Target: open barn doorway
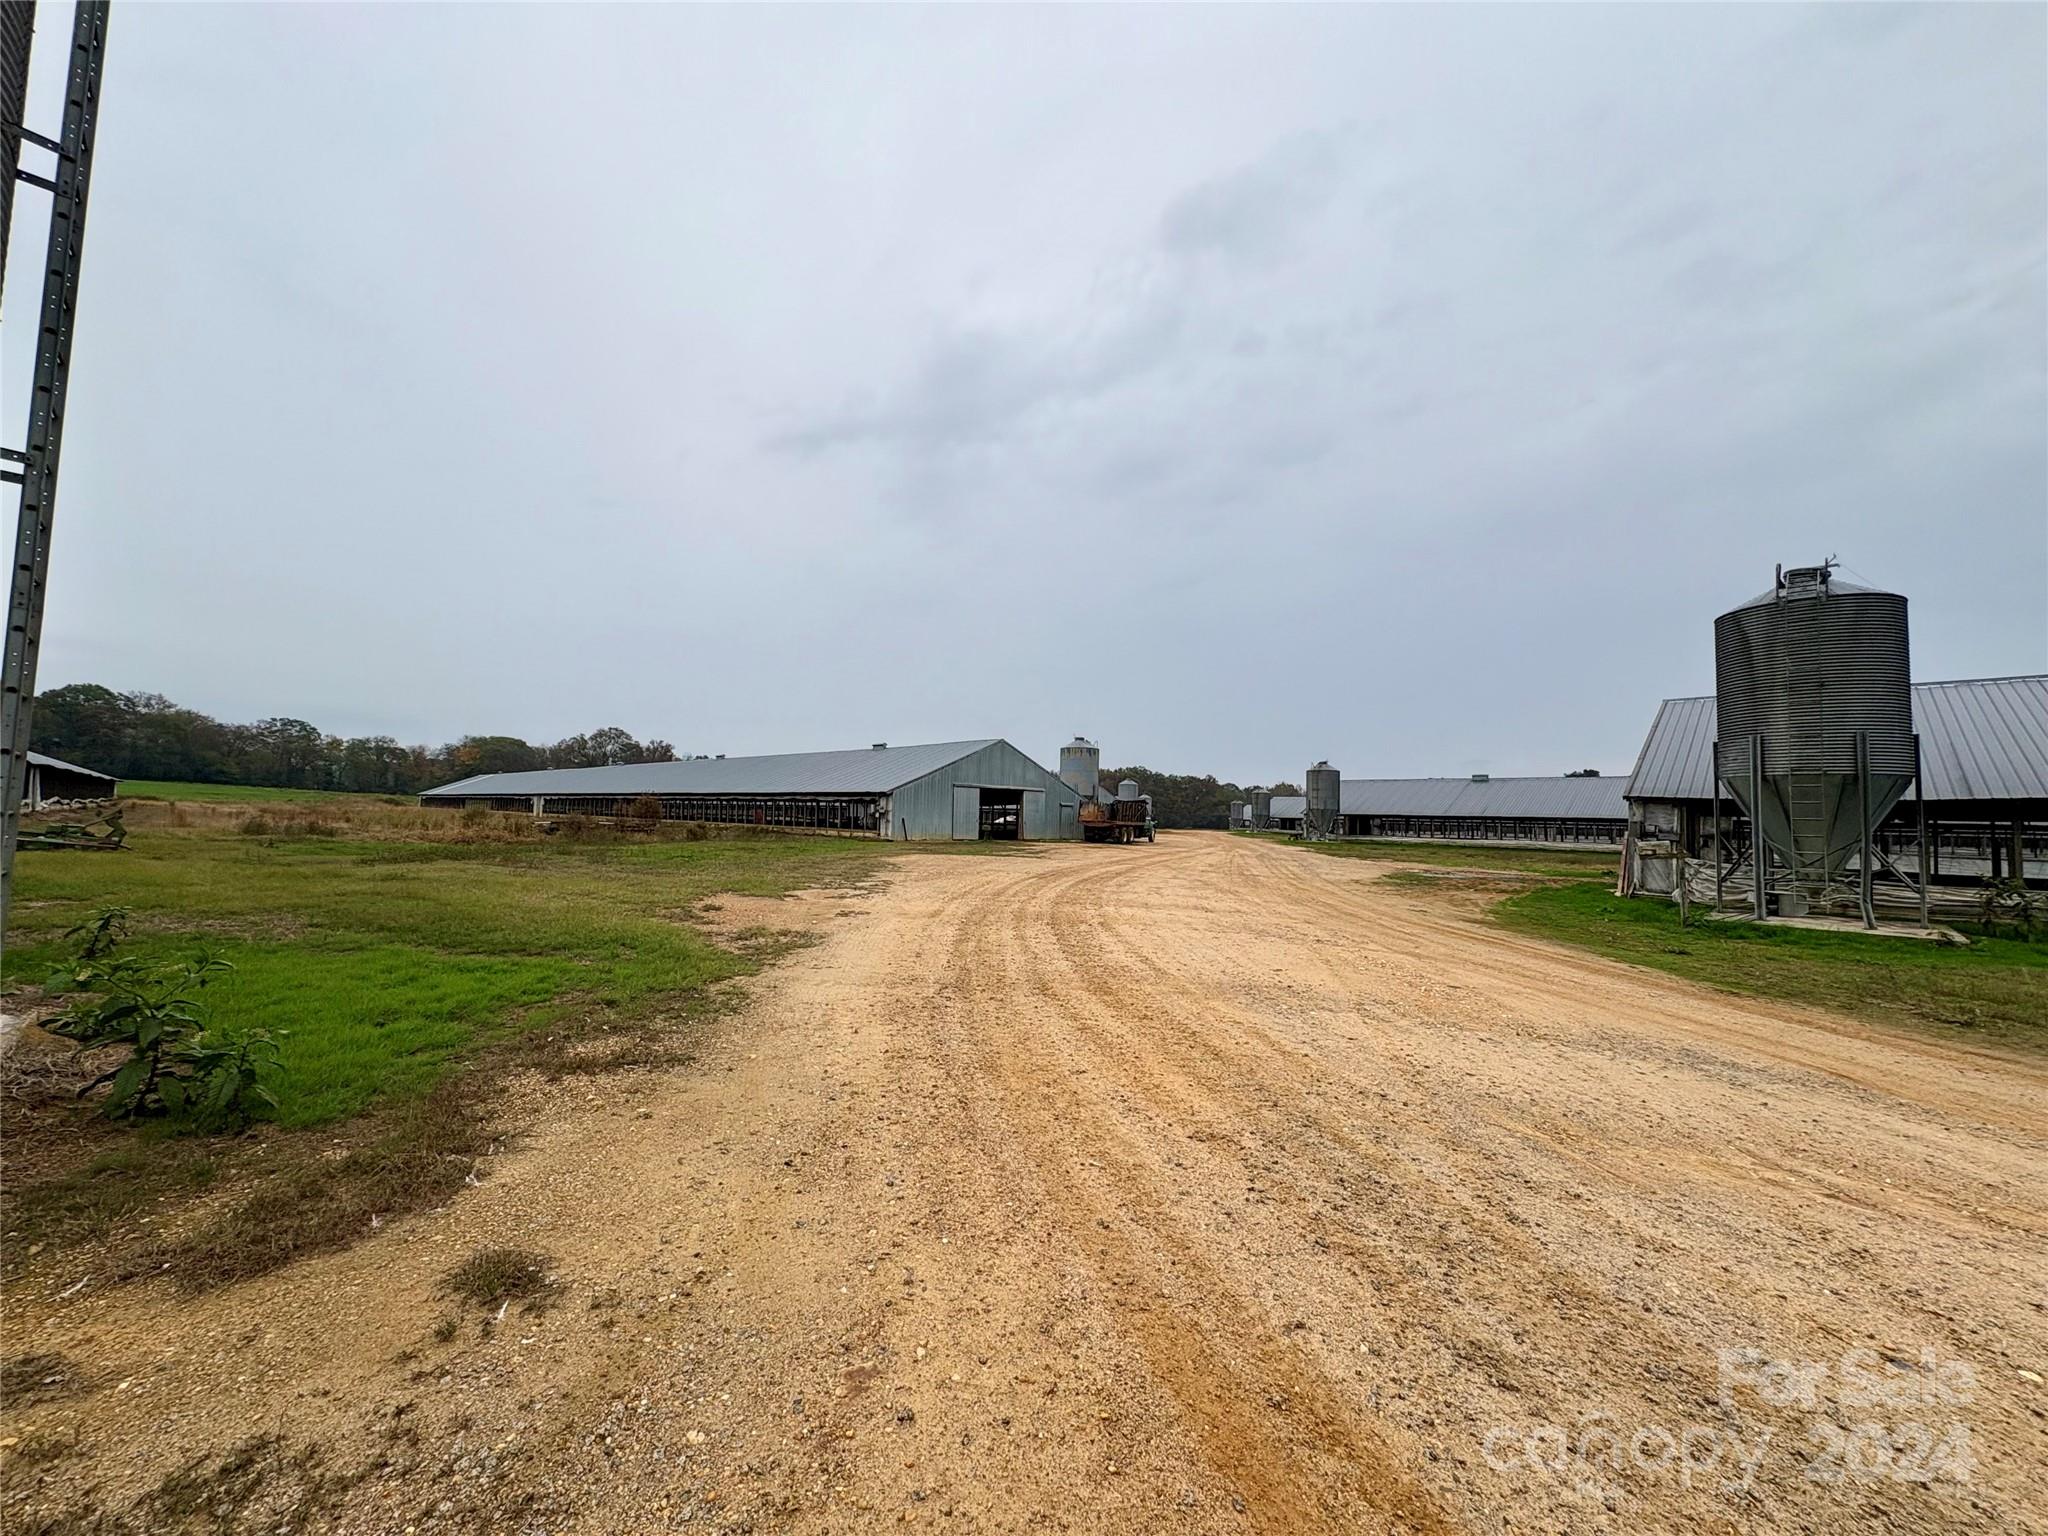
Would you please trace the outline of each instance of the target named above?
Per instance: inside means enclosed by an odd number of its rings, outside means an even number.
[[[978,837],[983,840],[1018,840],[1021,836],[1022,791],[1018,789],[985,788],[980,789]]]

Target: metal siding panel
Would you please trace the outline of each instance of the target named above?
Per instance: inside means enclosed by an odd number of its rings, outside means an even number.
[[[1872,770],[1885,775],[1911,771],[1913,730],[1908,637],[1908,605],[1905,597],[1832,582],[1808,588],[1789,582],[1783,589],[1715,619],[1717,697],[1731,762],[1747,762],[1747,738],[1761,734],[1767,741],[1767,773],[1855,773],[1857,733],[1863,733]]]
[[[898,840],[950,840],[953,834],[952,775],[949,766],[899,788],[891,794],[892,836]]]
[[[1063,824],[1057,816],[1050,820],[1041,818],[1041,829],[1035,834],[1023,827],[1026,836],[1042,839],[1079,836],[1078,810],[1079,800],[1072,788],[1005,740],[995,739],[950,767],[950,776],[955,783],[1042,792],[1041,804],[1051,806],[1063,800],[1073,806],[1073,817]]]
[[[892,796],[891,836],[916,840],[948,840],[954,836],[954,786],[1011,788],[1038,792],[1043,811],[1038,830],[1022,829],[1033,840],[1078,839],[1078,797],[1056,777],[1004,740],[996,739],[898,790]]]
[[[978,786],[957,784],[952,787],[951,835],[954,840],[979,840],[979,814],[980,792]]]

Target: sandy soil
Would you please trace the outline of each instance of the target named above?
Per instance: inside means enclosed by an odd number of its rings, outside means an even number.
[[[83,1506],[134,1512],[138,1525],[385,1532],[856,1531],[905,1522],[961,1531],[2042,1530],[2048,1491],[2048,1070],[2034,1062],[1714,993],[1480,927],[1430,893],[1380,885],[1381,866],[1194,833],[1135,848],[1057,848],[1037,857],[904,859],[886,890],[804,904],[823,937],[773,969],[692,1068],[529,1094],[526,1131],[452,1209],[393,1224],[349,1252],[197,1301],[46,1276],[10,1297],[9,1350],[61,1353],[77,1382],[5,1413],[7,1526]],[[554,1308],[435,1342],[443,1272],[493,1242],[551,1254],[564,1291]],[[1829,1368],[1803,1378],[1720,1380],[1722,1349]],[[1890,1401],[1858,1403],[1856,1370],[1878,1377]]]

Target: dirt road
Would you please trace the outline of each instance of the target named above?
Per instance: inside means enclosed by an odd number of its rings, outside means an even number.
[[[75,1450],[7,1471],[10,1522],[85,1502],[127,1508],[188,1463],[193,1509],[232,1509],[249,1529],[542,1532],[853,1531],[902,1522],[960,1531],[1971,1530],[2048,1528],[2048,1070],[2034,1063],[1721,995],[1484,928],[1362,863],[1197,833],[1134,849],[1064,848],[1016,858],[906,858],[883,892],[810,901],[822,938],[763,978],[693,1069],[531,1092],[529,1130],[451,1210],[395,1224],[350,1252],[191,1303],[143,1289],[15,1298],[11,1333],[80,1362],[96,1390],[8,1413],[7,1437]],[[489,1242],[545,1251],[565,1288],[552,1310],[435,1340],[440,1274]],[[1767,1372],[1737,1349],[1827,1372]]]

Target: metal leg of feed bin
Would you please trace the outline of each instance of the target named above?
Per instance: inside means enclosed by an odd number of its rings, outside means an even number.
[[[1863,924],[1868,930],[1876,927],[1872,895],[1872,840],[1870,822],[1870,799],[1868,741],[1867,732],[1858,730],[1854,737],[1858,795],[1859,825],[1859,905]]]
[[[1712,746],[1712,793],[1710,831],[1714,846],[1714,878],[1715,910],[1719,910],[1724,898],[1724,859],[1722,845],[1722,825],[1719,789],[1719,745],[1717,740]]]
[[[1915,806],[1916,810],[1919,900],[1920,920],[1922,928],[1930,927],[1929,893],[1930,873],[1928,834],[1920,739],[1917,733],[1913,737]]]
[[[1751,736],[1750,741],[1751,823],[1751,854],[1754,888],[1754,915],[1759,922],[1768,916],[1768,900],[1766,888],[1767,856],[1762,799],[1763,767],[1763,745],[1761,736]]]

